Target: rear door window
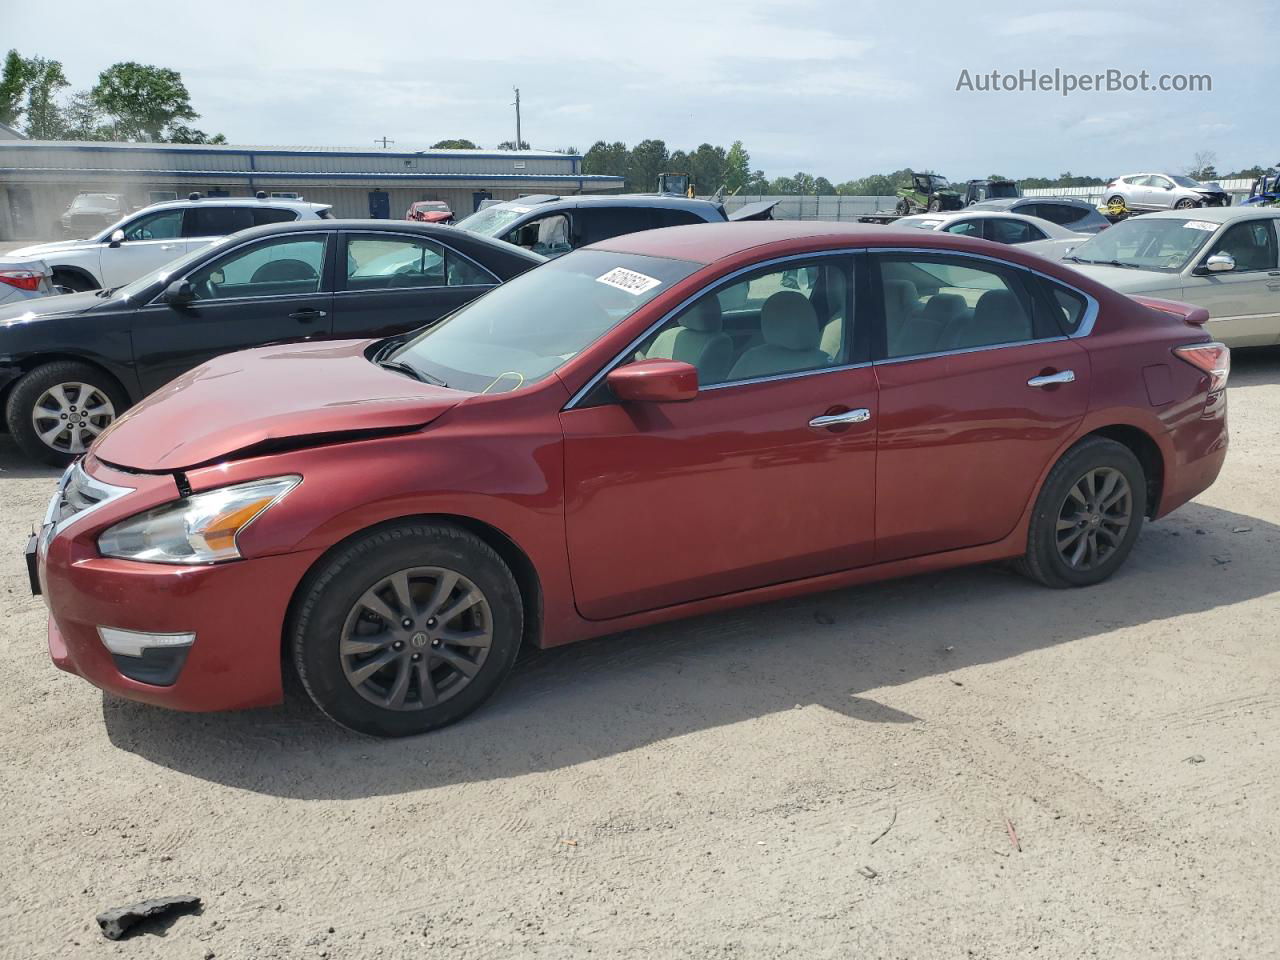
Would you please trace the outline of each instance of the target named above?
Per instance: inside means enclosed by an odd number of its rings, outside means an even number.
[[[660,227],[697,224],[708,222],[695,213],[687,210],[667,209],[654,209],[652,212],[654,216],[654,227]]]
[[[1011,245],[1045,239],[1046,235],[1041,231],[1030,224],[1022,220],[998,218],[989,218],[986,223],[986,238],[994,242]]]
[[[192,207],[187,210],[184,226],[184,235],[190,237],[224,236],[254,226],[253,211],[248,207],[216,205],[218,206]]]
[[[626,234],[648,230],[655,226],[652,208],[599,207],[579,209],[576,214],[579,226],[580,243],[584,245]]]

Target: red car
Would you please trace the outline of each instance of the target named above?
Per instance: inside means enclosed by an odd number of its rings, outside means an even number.
[[[29,549],[34,580],[48,597],[50,654],[57,665],[121,696],[186,710],[223,710],[279,702],[283,661],[292,661],[319,708],[342,725],[376,735],[415,734],[458,719],[493,694],[525,640],[545,647],[700,613],[923,571],[1015,558],[1029,577],[1054,588],[1097,584],[1123,564],[1144,522],[1173,510],[1212,484],[1225,458],[1228,350],[1203,332],[1204,310],[1165,301],[1136,301],[1016,248],[950,235],[841,224],[758,222],[670,228],[623,236],[563,256],[502,285],[428,330],[387,340],[266,347],[221,357],[179,378],[121,417],[64,476],[43,529]]]
[[[445,201],[418,201],[411,204],[406,213],[405,220],[433,223],[452,223],[454,218],[453,212]]]

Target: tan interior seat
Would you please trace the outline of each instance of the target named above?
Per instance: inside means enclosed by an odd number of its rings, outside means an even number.
[[[761,309],[761,326],[764,344],[746,350],[729,372],[729,380],[747,379],[829,366],[831,357],[820,348],[822,334],[816,312],[807,297],[795,291],[781,291],[771,295]]]
[[[676,321],[676,325],[661,332],[645,353],[645,359],[661,358],[688,362],[698,369],[700,384],[720,383],[724,380],[731,364],[734,350],[732,338],[722,330],[723,322],[719,300],[713,295],[704,298],[684,312]]]

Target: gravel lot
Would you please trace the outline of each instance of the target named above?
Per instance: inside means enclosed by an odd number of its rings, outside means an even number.
[[[1085,592],[1048,592],[997,568],[972,569],[820,595],[526,656],[497,702],[459,727],[415,740],[379,743],[339,731],[297,697],[284,708],[230,715],[182,715],[108,698],[48,662],[42,605],[29,597],[19,550],[46,503],[54,472],[27,468],[0,438],[2,651],[0,957],[364,957],[958,957],[1275,957],[1280,931],[1273,895],[1280,866],[1280,686],[1280,496],[1280,351],[1237,355],[1230,394],[1233,447],[1222,479],[1199,500],[1145,531],[1127,568],[1112,582]],[[98,911],[140,898],[187,893],[205,897],[205,912],[120,944],[104,941],[92,920]]]

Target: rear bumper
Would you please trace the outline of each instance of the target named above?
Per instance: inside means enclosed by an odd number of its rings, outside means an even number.
[[[1227,396],[1224,390],[1208,400],[1199,417],[1181,423],[1169,432],[1173,447],[1173,458],[1167,458],[1163,490],[1156,516],[1161,517],[1189,501],[1212,485],[1218,476],[1225,460],[1229,438],[1227,426]]]
[[[186,711],[228,710],[275,704],[282,699],[281,668],[282,634],[293,590],[317,554],[294,554],[190,568],[109,559],[96,556],[75,558],[75,545],[55,537],[40,565],[40,577],[49,606],[48,647],[54,665],[120,697]],[[158,634],[196,634],[175,679],[167,685],[141,682],[125,675],[99,635],[99,627]]]

